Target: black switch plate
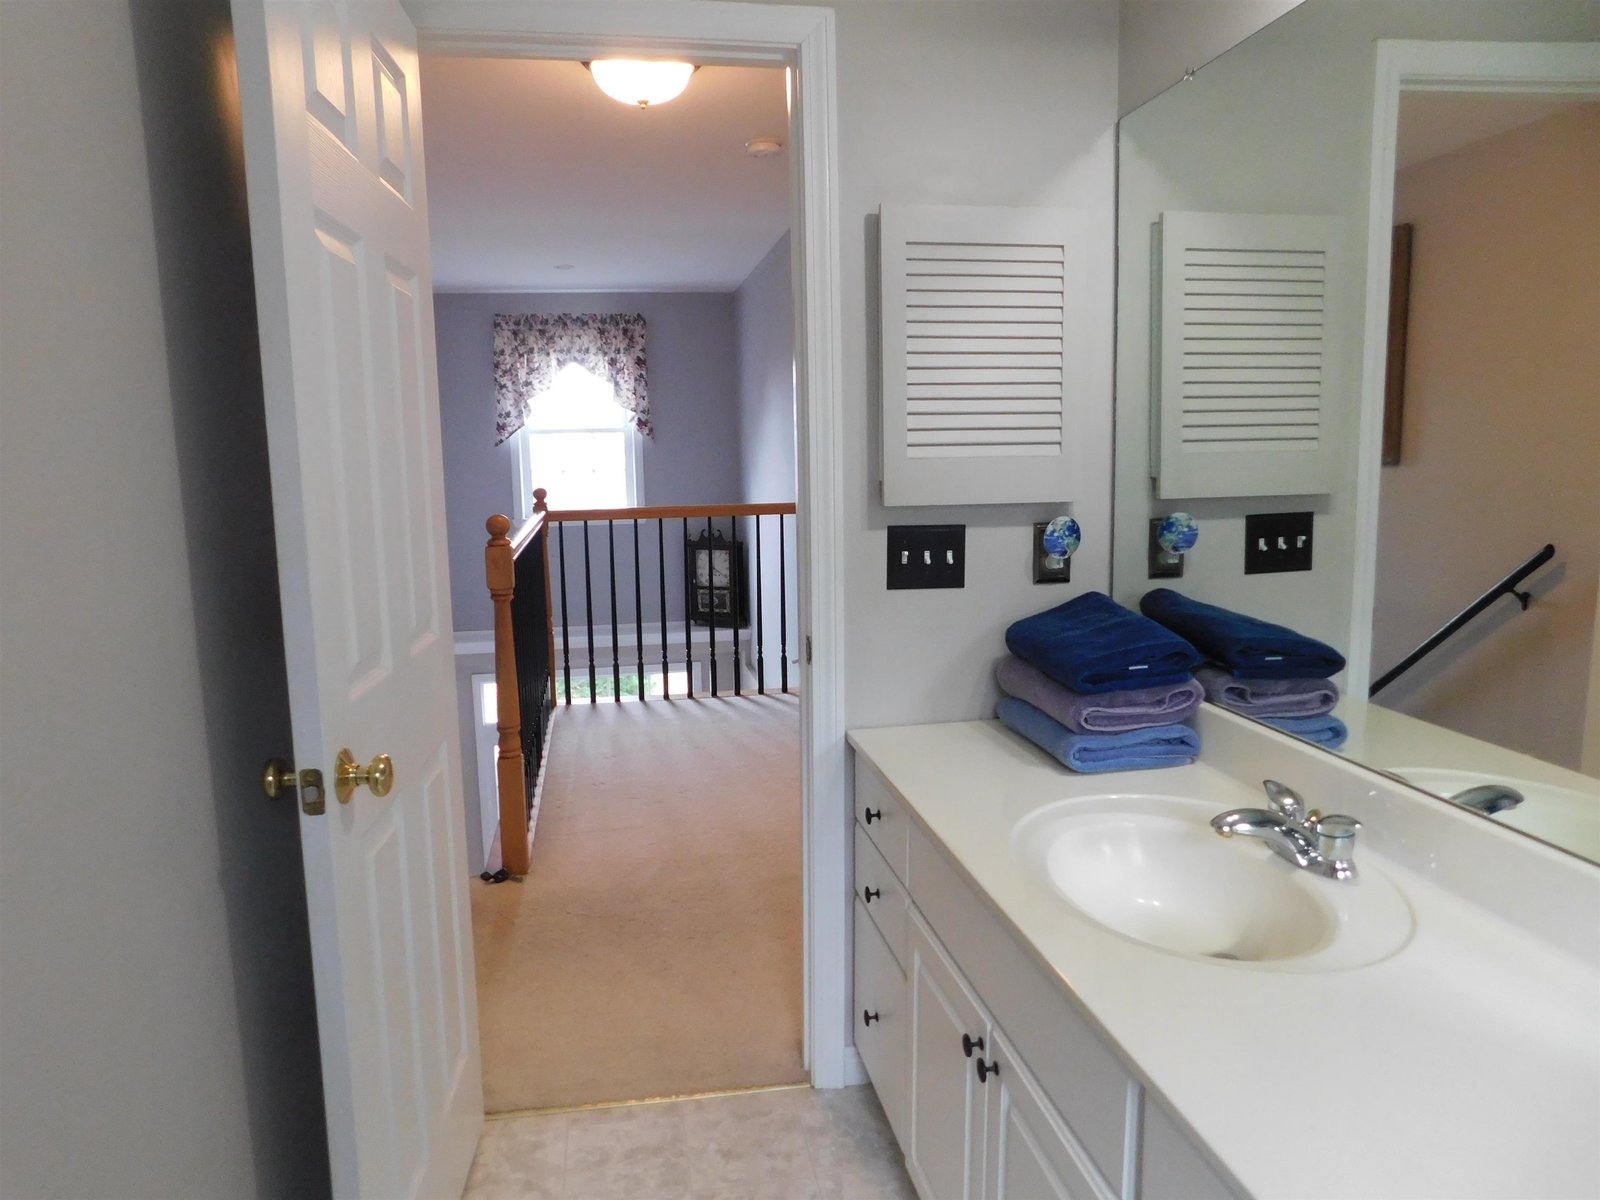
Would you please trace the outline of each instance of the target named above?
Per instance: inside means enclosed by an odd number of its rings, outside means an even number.
[[[902,525],[888,527],[887,589],[964,588],[965,546],[965,525]]]
[[[1245,575],[1312,570],[1313,560],[1313,514],[1309,512],[1246,515]]]

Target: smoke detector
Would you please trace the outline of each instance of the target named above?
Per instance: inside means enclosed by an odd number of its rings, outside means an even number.
[[[745,149],[750,156],[757,158],[766,158],[779,154],[783,148],[783,142],[776,137],[768,136],[762,136],[751,139],[745,143]]]

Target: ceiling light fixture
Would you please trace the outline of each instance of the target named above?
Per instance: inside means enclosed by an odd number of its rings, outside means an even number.
[[[760,136],[745,142],[745,149],[750,156],[758,158],[764,158],[776,155],[782,151],[783,145],[782,141],[776,137],[768,136]]]
[[[605,94],[622,103],[643,108],[665,103],[677,97],[685,90],[692,75],[699,67],[686,62],[621,59],[609,59],[586,63],[597,85]]]

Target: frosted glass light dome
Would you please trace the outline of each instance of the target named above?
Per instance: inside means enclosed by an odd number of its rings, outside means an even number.
[[[696,67],[688,62],[613,59],[592,61],[589,65],[594,79],[603,92],[619,102],[643,108],[668,102],[683,93]]]

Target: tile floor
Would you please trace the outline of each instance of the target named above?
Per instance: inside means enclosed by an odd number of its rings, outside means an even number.
[[[824,1091],[800,1088],[488,1121],[463,1200],[916,1200],[897,1145],[870,1086]]]

